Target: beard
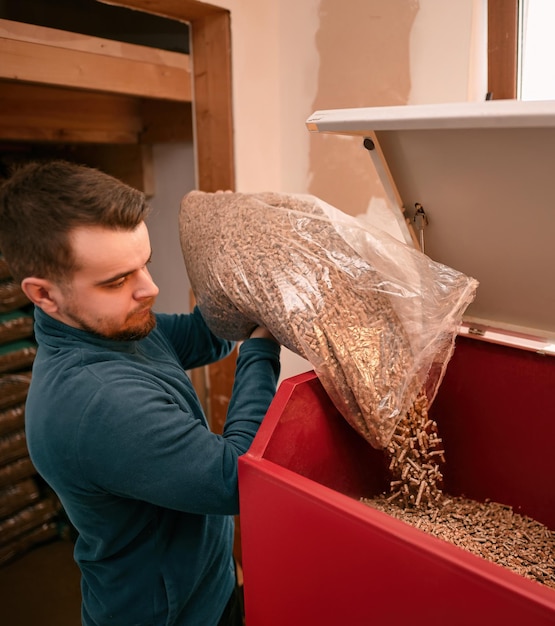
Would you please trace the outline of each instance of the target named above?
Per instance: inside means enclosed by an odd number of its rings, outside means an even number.
[[[136,341],[145,338],[154,328],[156,324],[156,320],[152,311],[149,311],[147,319],[140,324],[123,329],[104,334],[94,331],[101,336],[105,338],[117,341]]]
[[[86,319],[76,311],[67,309],[63,312],[67,318],[73,322],[73,325],[94,335],[100,338],[118,341],[136,341],[144,338],[153,330],[156,325],[156,319],[154,313],[148,309],[148,315],[144,315],[144,308],[142,311],[129,314],[123,326],[115,326],[104,320],[95,320],[94,324]],[[135,320],[136,315],[140,318]]]

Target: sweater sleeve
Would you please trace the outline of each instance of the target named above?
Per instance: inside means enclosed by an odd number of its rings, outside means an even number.
[[[162,333],[166,337],[185,369],[190,369],[206,365],[217,361],[229,355],[235,346],[235,342],[223,339],[213,334],[204,320],[199,308],[195,307],[191,313],[174,315],[164,314],[157,314],[157,323]]]
[[[98,491],[145,501],[163,507],[199,514],[238,514],[237,460],[249,447],[275,394],[279,372],[279,345],[267,339],[249,339],[242,344],[237,361],[235,381],[224,432],[220,436],[209,431],[204,417],[192,397],[190,402],[178,402],[170,391],[161,389],[156,379],[111,381],[98,392],[84,412],[83,427],[79,444],[82,470]]]

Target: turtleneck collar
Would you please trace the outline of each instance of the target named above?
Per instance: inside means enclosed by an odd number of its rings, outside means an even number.
[[[39,307],[35,306],[34,316],[35,322],[35,333],[39,346],[42,340],[50,344],[54,340],[57,344],[62,345],[67,341],[71,342],[72,338],[77,339],[82,342],[117,351],[124,352],[135,352],[138,340],[115,340],[102,337],[88,331],[70,326],[52,317],[46,313]]]

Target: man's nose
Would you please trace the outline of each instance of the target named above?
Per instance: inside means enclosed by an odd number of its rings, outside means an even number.
[[[139,284],[135,292],[135,299],[143,299],[155,297],[159,294],[159,289],[155,282],[154,282],[148,269],[145,267],[140,271],[139,278]]]

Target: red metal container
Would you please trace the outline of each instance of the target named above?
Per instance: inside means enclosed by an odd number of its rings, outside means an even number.
[[[555,146],[555,102],[544,106],[520,103],[483,109],[486,103],[466,108],[393,107],[335,114],[317,113],[308,121],[320,131],[369,136],[378,140],[407,206],[416,202],[439,210],[430,219],[429,255],[477,278],[482,283],[431,410],[445,444],[444,491],[450,495],[501,502],[555,530],[555,392],[555,358],[551,352],[555,328],[555,293],[550,276],[555,265],[555,214],[548,204],[555,195],[555,176],[544,162]],[[546,626],[555,624],[555,591],[428,534],[359,502],[387,490],[389,477],[383,453],[370,447],[337,412],[313,372],[284,380],[248,453],[239,459],[242,546],[247,626],[338,626],[392,625],[431,626],[506,625]],[[514,191],[531,182],[526,218],[519,211],[524,197]],[[471,203],[459,228],[453,228],[453,213]],[[453,166],[452,154],[459,154],[464,166]],[[507,229],[498,227],[502,216],[508,224]],[[465,177],[474,166],[472,184]],[[400,124],[393,109],[402,109]],[[429,185],[421,183],[428,172]],[[453,192],[458,197],[448,206]],[[517,273],[522,265],[528,273]]]
[[[382,454],[370,447],[337,413],[315,375],[309,372],[284,381],[249,452],[240,459],[241,521],[246,618],[247,626],[406,624],[417,626],[487,624],[545,626],[555,624],[555,591],[431,536],[358,501],[360,497],[372,497],[387,489],[387,474]],[[481,500],[489,498],[512,506],[555,529],[554,460],[551,444],[555,441],[554,358],[461,338],[434,404],[433,416],[438,422],[446,450],[445,492]],[[490,382],[500,393],[503,402],[492,407]],[[522,409],[534,417],[523,432]],[[500,359],[504,363],[500,370],[492,370]]]

